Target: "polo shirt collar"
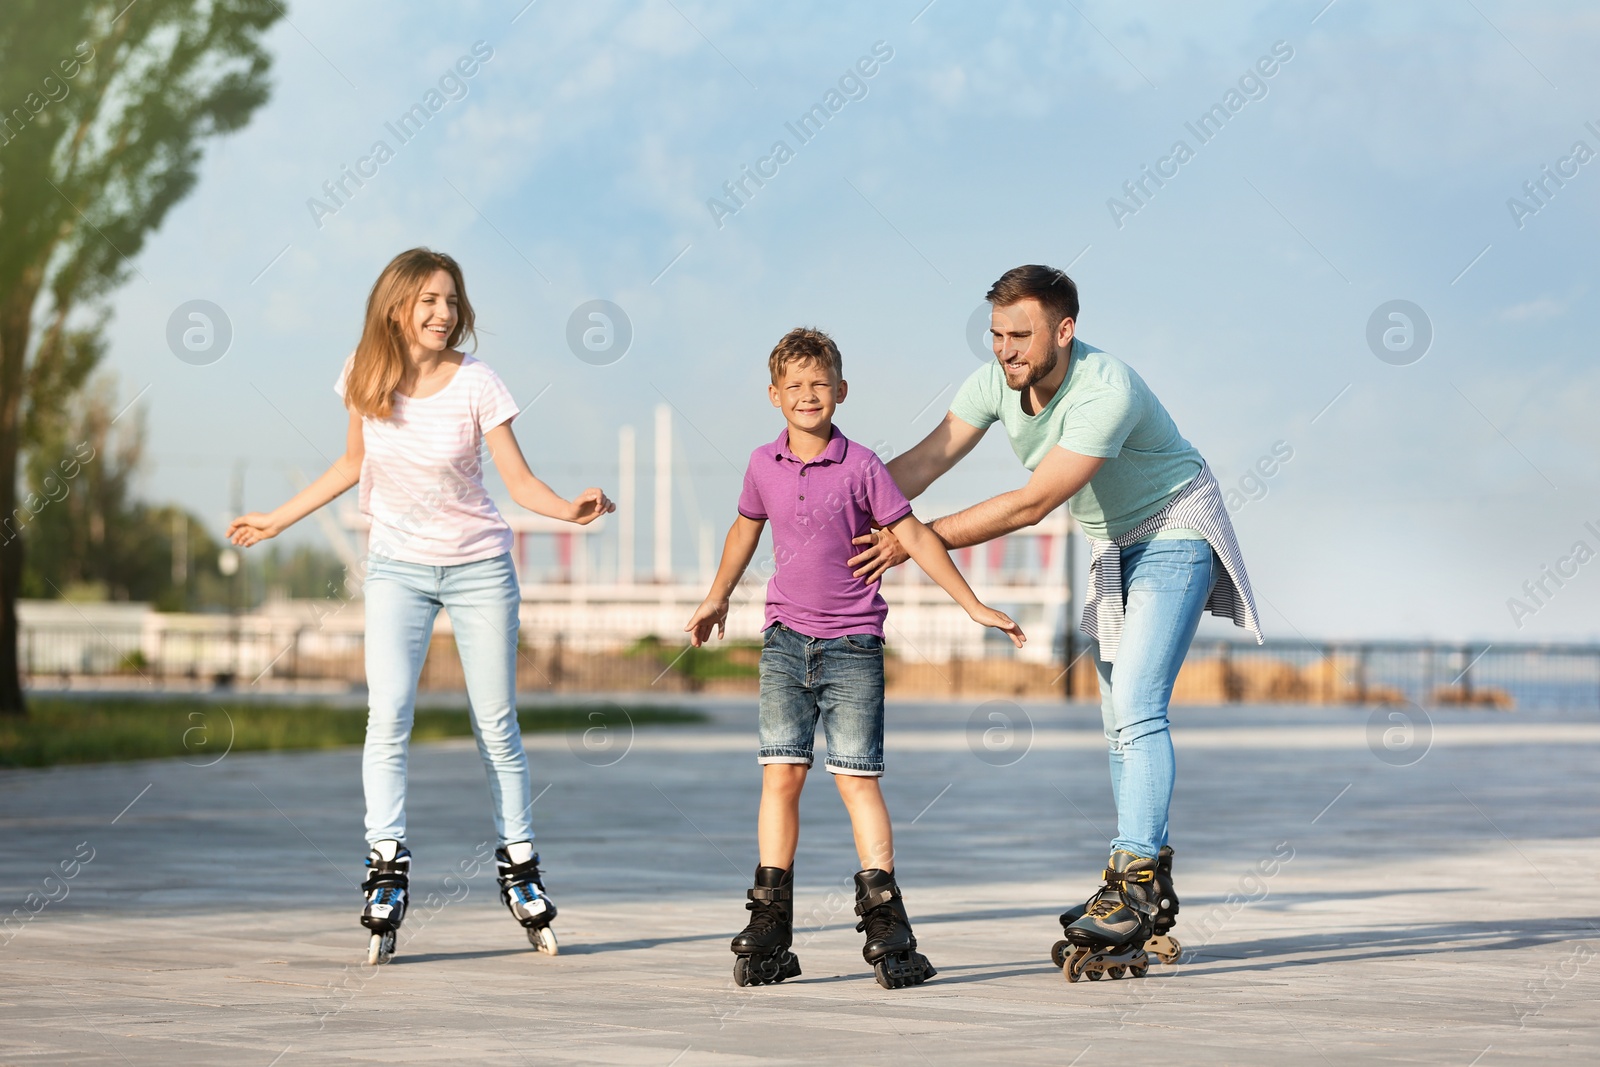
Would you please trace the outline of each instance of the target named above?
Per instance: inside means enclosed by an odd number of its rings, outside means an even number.
[[[803,461],[790,450],[788,443],[788,430],[786,426],[770,448],[775,459],[786,459],[804,466],[828,462],[839,463],[844,461],[847,450],[847,440],[836,425],[832,427],[830,440],[824,451],[810,461]]]

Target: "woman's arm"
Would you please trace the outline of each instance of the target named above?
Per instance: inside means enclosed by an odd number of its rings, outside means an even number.
[[[275,536],[293,524],[339,496],[359,482],[364,453],[361,416],[351,411],[349,416],[346,451],[324,473],[282,505],[268,513],[253,512],[233,519],[226,533],[227,539],[236,546],[247,547]]]
[[[489,446],[491,456],[515,503],[527,510],[549,517],[584,525],[593,521],[601,515],[614,511],[616,507],[599,488],[589,488],[569,502],[554,491],[531,472],[508,421],[488,431],[483,437]]]
[[[710,591],[685,628],[691,635],[692,644],[698,647],[708,640],[713,626],[717,627],[719,640],[725,633],[725,625],[731,595],[756,551],[765,523],[741,515],[736,518],[726,537],[723,555]]]

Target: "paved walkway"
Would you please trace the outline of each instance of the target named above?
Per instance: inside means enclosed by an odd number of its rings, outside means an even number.
[[[941,974],[919,990],[881,991],[861,961],[848,889],[855,864],[842,807],[826,781],[815,779],[798,864],[801,977],[777,988],[736,989],[726,939],[742,925],[758,785],[749,705],[719,705],[710,728],[600,732],[532,738],[537,821],[564,950],[556,959],[533,954],[498,901],[490,868],[460,878],[487,845],[486,789],[471,742],[420,746],[414,754],[412,818],[417,900],[395,963],[366,969],[356,884],[362,854],[358,752],[250,755],[0,774],[0,917],[39,911],[0,932],[0,1063],[426,1062],[668,1064],[805,1063],[1421,1063],[1455,1065],[1600,1061],[1600,884],[1595,858],[1600,727],[1593,718],[1443,712],[1409,723],[1366,711],[1180,709],[1175,716],[1181,775],[1173,828],[1187,962],[1135,980],[1069,986],[1047,960],[1057,912],[1092,888],[1114,820],[1092,708],[982,706],[892,705],[887,793],[898,821],[901,877],[920,940]]]

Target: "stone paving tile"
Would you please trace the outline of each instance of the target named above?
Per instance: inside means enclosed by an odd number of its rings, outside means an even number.
[[[412,819],[418,896],[400,956],[386,968],[366,969],[354,882],[361,858],[357,753],[233,754],[211,769],[169,761],[0,775],[0,918],[47,887],[48,869],[86,843],[95,850],[61,898],[0,936],[0,1063],[340,1063],[873,1064],[1114,1062],[1132,1055],[1164,1063],[1406,1063],[1455,1065],[1600,1061],[1600,885],[1591,856],[1600,832],[1593,774],[1600,736],[1575,718],[1435,713],[1434,744],[1409,766],[1391,766],[1367,742],[1370,713],[1273,709],[1182,710],[1174,717],[1181,773],[1173,830],[1189,959],[1134,981],[1067,984],[1046,959],[1059,909],[1090,890],[1113,819],[1089,709],[1027,706],[1041,744],[1007,767],[983,762],[963,706],[894,706],[887,791],[898,820],[901,877],[920,940],[941,974],[919,990],[881,991],[864,968],[846,894],[854,864],[840,802],[821,776],[807,795],[797,894],[802,976],[779,987],[735,988],[726,940],[742,923],[758,781],[737,702],[726,703],[708,729],[640,732],[626,758],[608,768],[586,764],[564,737],[530,738],[537,790],[551,787],[535,808],[564,950],[554,959],[533,954],[498,900],[491,873],[445,881],[487,834],[483,776],[470,744],[420,745],[414,753]]]

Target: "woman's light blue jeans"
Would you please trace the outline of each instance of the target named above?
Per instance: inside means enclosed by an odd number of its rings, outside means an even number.
[[[1220,573],[1220,564],[1209,543],[1201,539],[1163,539],[1140,542],[1121,550],[1126,624],[1114,665],[1100,659],[1098,643],[1095,648],[1114,801],[1118,812],[1117,838],[1111,842],[1111,851],[1124,850],[1151,859],[1167,841],[1168,815],[1175,777],[1175,759],[1169,731],[1168,708],[1175,680],[1196,632],[1201,614]]]
[[[367,841],[406,840],[405,806],[408,750],[414,716],[417,687],[437,615],[442,606],[450,617],[464,673],[474,736],[487,773],[495,827],[501,843],[533,840],[529,772],[516,712],[515,688],[520,588],[509,553],[488,560],[448,566],[431,566],[385,559],[369,560],[365,588],[365,661],[369,695],[369,712],[363,757]]]

